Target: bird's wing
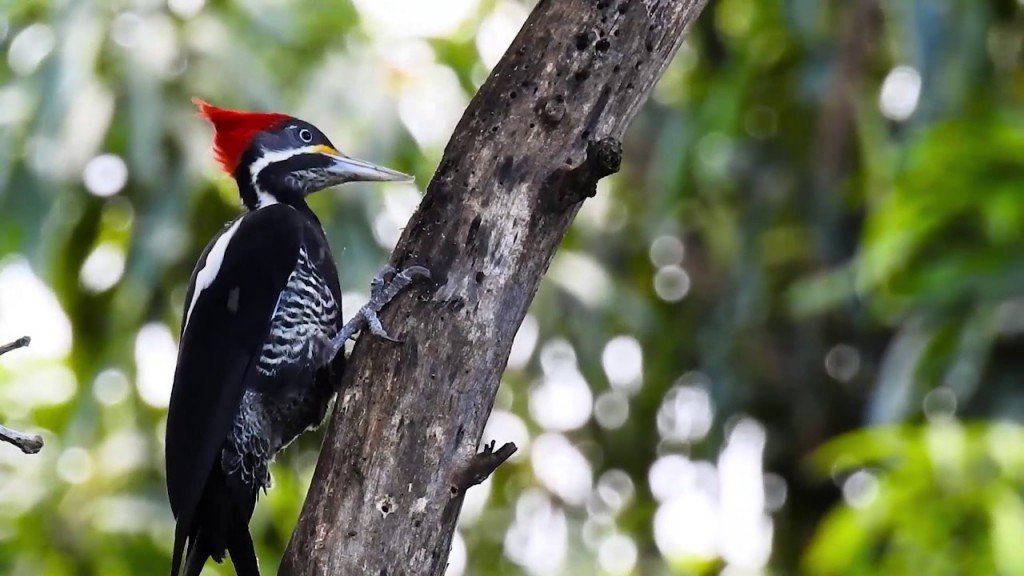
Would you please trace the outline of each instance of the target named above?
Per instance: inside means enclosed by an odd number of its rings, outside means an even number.
[[[167,418],[166,445],[167,488],[172,510],[177,520],[190,519],[200,499],[211,468],[217,458],[236,415],[245,389],[258,374],[254,367],[269,330],[269,325],[279,297],[297,261],[302,237],[302,216],[295,210],[285,205],[273,205],[246,214],[230,224],[208,245],[193,274],[187,294],[177,363]]]

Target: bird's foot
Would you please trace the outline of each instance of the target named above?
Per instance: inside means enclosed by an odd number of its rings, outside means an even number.
[[[430,278],[429,270],[421,266],[412,266],[400,271],[390,265],[385,265],[375,276],[371,282],[371,294],[369,302],[360,308],[354,317],[344,325],[342,329],[332,342],[335,355],[344,347],[346,341],[368,327],[374,335],[393,342],[400,342],[388,334],[382,325],[378,315],[382,308],[392,300],[405,288],[418,277]]]

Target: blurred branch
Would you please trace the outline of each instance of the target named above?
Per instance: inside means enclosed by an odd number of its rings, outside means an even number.
[[[25,454],[34,454],[39,452],[42,448],[44,443],[40,436],[33,434],[28,434],[0,425],[0,440],[11,444],[17,447]],[[0,345],[0,356],[9,352],[29,345],[31,341],[29,336],[24,336],[8,344]]]
[[[32,339],[28,336],[24,336],[12,342],[4,345],[0,345],[0,356],[14,350],[24,347],[27,347],[30,343]]]
[[[443,574],[466,485],[489,474],[512,451],[510,445],[484,456],[475,455],[514,337],[542,277],[584,199],[593,194],[596,180],[618,169],[619,140],[679,46],[707,0],[678,0],[651,2],[564,0],[538,2],[520,33],[467,108],[418,209],[404,231],[391,259],[399,268],[417,264],[430,268],[435,285],[418,285],[399,296],[381,315],[387,328],[400,333],[401,345],[367,337],[358,340],[343,375],[339,394],[308,495],[279,571],[285,575],[357,574]]]
[[[0,440],[11,444],[17,447],[25,454],[34,454],[39,452],[44,445],[43,440],[39,435],[23,433],[13,429],[0,425]]]
[[[841,225],[841,210],[844,204],[837,190],[856,168],[858,160],[856,153],[856,104],[861,95],[861,85],[867,69],[870,51],[876,46],[881,25],[881,14],[878,0],[858,0],[844,7],[843,28],[839,43],[838,55],[830,83],[822,100],[822,106],[819,113],[814,147],[816,158],[813,184],[814,220],[820,255],[825,265],[832,265],[849,258],[859,231],[854,232]]]

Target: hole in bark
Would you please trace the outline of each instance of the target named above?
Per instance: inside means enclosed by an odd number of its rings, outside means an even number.
[[[589,78],[589,72],[585,70],[580,70],[574,74],[574,79],[578,82],[582,82]]]
[[[454,496],[458,495],[459,491],[458,487],[454,486],[450,486],[450,492],[452,496]]]
[[[633,83],[628,83],[626,86],[626,90],[632,90],[634,86],[633,87]]]
[[[653,39],[647,39],[645,43],[645,48],[648,53],[652,53],[654,49]]]
[[[517,92],[513,91],[509,93],[509,98],[512,100],[516,99],[517,95]]]
[[[589,45],[590,41],[590,36],[589,32],[584,31],[579,33],[575,36],[575,46],[577,50],[582,51],[586,49]]]
[[[601,38],[595,45],[595,49],[599,52],[604,52],[608,50],[610,46],[610,42],[605,38]]]
[[[620,31],[619,29],[615,29],[612,34],[616,38],[620,36]]]
[[[617,64],[613,67],[613,74],[618,74],[621,70],[621,66]]]
[[[358,535],[356,531],[350,531],[347,533],[347,537],[352,538]]]
[[[621,2],[618,7],[617,10],[619,14],[624,14],[627,12],[628,8],[628,2]]]
[[[589,138],[590,134],[590,130],[584,130],[581,135],[581,139],[585,141]]]
[[[636,70],[640,70],[642,66],[643,61],[642,60],[638,60],[635,64],[634,69]]]
[[[529,124],[529,128],[531,129],[535,128],[536,124],[534,122],[530,122]]]
[[[478,284],[482,282],[485,278],[485,273],[481,271],[477,271],[475,277],[475,279]]]
[[[395,510],[394,504],[390,496],[385,495],[377,501],[377,505],[378,509],[381,513],[383,518],[385,518]]]
[[[493,133],[497,133],[498,129],[498,126],[494,126],[491,128],[491,132]]]
[[[560,104],[564,103],[565,100],[563,94],[559,94],[555,96],[555,102],[559,103]]]

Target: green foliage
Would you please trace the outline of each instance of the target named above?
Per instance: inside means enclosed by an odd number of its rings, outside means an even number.
[[[841,436],[818,449],[809,462],[820,477],[844,478],[844,491],[850,504],[831,511],[823,521],[803,560],[806,574],[1017,574],[1024,570],[1024,556],[1018,543],[1024,534],[1024,506],[1019,489],[1024,481],[1024,428],[1008,424],[986,424],[962,425],[951,421],[922,426],[903,426],[866,429]]]

